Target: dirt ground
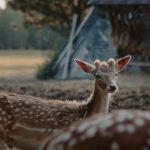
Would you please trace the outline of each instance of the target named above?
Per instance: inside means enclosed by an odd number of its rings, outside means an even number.
[[[71,100],[76,99],[80,101],[85,99],[91,94],[93,85],[93,81],[91,80],[84,80],[62,81],[58,81],[53,80],[45,81],[39,81],[31,79],[22,80],[21,77],[17,79],[0,79],[0,91],[4,91],[16,93],[21,94],[25,94],[43,98],[46,100],[53,99],[67,100],[65,99]],[[143,74],[123,74],[119,77],[118,81],[119,80],[118,84],[120,88],[118,92],[114,95],[112,101],[110,105],[110,111],[114,110],[123,109],[135,109],[146,110],[150,110],[150,78],[148,74],[147,75]]]

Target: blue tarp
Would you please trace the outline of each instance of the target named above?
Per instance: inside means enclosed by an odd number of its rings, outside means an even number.
[[[107,18],[107,17],[98,16],[95,12],[94,10],[93,10],[84,24],[81,29],[77,36],[75,38],[73,44],[73,48],[71,54],[70,61],[68,69],[68,75],[67,79],[78,78],[85,78],[85,75],[74,62],[74,58],[78,58],[86,61],[92,63],[95,59],[106,60],[111,57],[116,57],[116,50],[109,42],[110,24],[108,19]],[[64,55],[64,57],[61,56],[65,48],[64,46],[62,50],[61,48],[59,55],[55,59],[55,61],[60,59],[61,60],[59,63],[53,62],[53,66],[52,71],[54,72],[53,77],[57,79],[62,79],[62,75],[64,70],[65,60],[67,56],[68,55]],[[62,57],[61,59],[59,58]]]

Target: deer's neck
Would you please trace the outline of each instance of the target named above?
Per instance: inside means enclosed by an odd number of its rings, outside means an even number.
[[[94,90],[90,97],[89,98],[87,102],[88,102],[87,106],[88,104],[87,116],[90,116],[97,113],[101,112],[105,113],[108,112],[108,108],[110,99],[110,94],[105,92],[100,89],[96,83],[95,82]]]

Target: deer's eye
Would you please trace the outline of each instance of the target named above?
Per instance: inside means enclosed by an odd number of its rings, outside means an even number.
[[[97,74],[95,75],[96,79],[101,79],[101,76]]]

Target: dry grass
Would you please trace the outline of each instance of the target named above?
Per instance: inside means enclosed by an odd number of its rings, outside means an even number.
[[[0,51],[0,78],[15,78],[13,77],[20,78],[33,78],[38,68],[38,66],[42,64],[47,58],[48,60],[48,55],[47,57],[48,52],[47,51],[45,52],[34,50],[27,51],[29,50],[16,51],[12,50],[13,51],[8,51],[2,50],[4,51]]]

